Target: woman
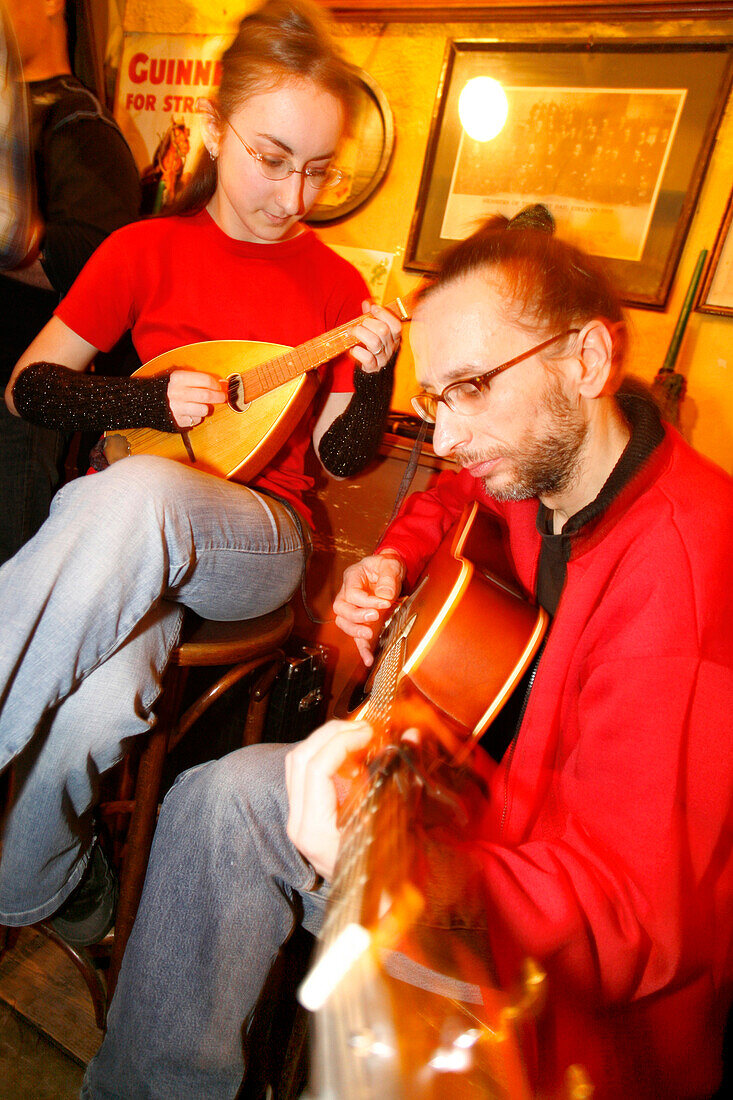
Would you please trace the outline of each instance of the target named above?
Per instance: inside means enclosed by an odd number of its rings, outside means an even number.
[[[340,475],[353,472],[373,454],[390,394],[390,372],[383,372],[399,342],[399,322],[386,310],[376,308],[353,330],[358,371],[347,358],[323,367],[317,404],[250,487],[228,483],[159,457],[131,457],[63,488],[42,531],[0,571],[4,629],[0,649],[0,768],[16,757],[16,798],[6,821],[0,870],[0,924],[23,925],[51,917],[65,938],[78,944],[96,942],[113,922],[114,885],[94,836],[91,811],[98,774],[120,760],[128,737],[149,730],[165,664],[178,636],[184,606],[213,619],[242,619],[266,613],[290,599],[302,574],[308,514],[301,495],[310,483],[304,466],[310,439],[327,466]],[[84,428],[141,424],[172,431],[194,427],[226,399],[219,378],[185,369],[185,352],[168,378],[111,380],[83,374],[99,349],[106,350],[129,328],[142,361],[184,344],[211,339],[249,339],[295,345],[359,316],[366,288],[355,270],[325,247],[301,221],[335,173],[332,165],[354,94],[353,71],[335,52],[316,15],[299,2],[275,0],[245,19],[224,58],[220,94],[206,113],[202,158],[174,216],[129,225],[105,241],[16,368],[6,393],[10,410],[50,425]]]

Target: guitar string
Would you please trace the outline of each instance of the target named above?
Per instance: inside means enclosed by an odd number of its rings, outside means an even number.
[[[339,856],[338,873],[334,881],[335,904],[323,926],[322,953],[352,920],[362,924],[365,886],[374,832],[374,818],[386,777],[378,772],[364,801],[360,801],[344,822],[344,840]],[[369,1061],[364,1055],[360,1057],[354,1044],[362,1030],[357,1015],[358,1004],[354,996],[347,996],[346,984],[377,993],[369,979],[373,963],[370,953],[366,952],[354,965],[348,980],[339,982],[331,997],[331,1005],[322,1021],[324,1033],[329,1019],[332,1030],[336,1032],[335,1045],[342,1067],[341,1081],[347,1080],[357,1088],[359,1097],[369,1098],[368,1079]],[[391,723],[391,710],[395,695],[399,671],[404,660],[404,638],[399,638],[384,653],[366,709],[365,717],[375,727],[378,745],[383,746],[387,740]],[[334,1042],[327,1042],[325,1049],[333,1052]],[[363,838],[365,831],[371,839],[365,843]],[[358,891],[348,884],[356,883]]]
[[[359,341],[351,337],[351,330],[372,315],[363,314],[298,346],[290,351],[258,365],[256,369],[267,368],[269,364],[288,364],[289,357],[294,353],[301,357],[315,353],[318,361],[311,361],[303,368],[303,372],[326,361]],[[416,296],[414,292],[398,297],[384,307],[404,322],[410,319],[412,306]],[[347,341],[336,347],[331,346],[346,337]],[[293,375],[288,374],[286,380]]]
[[[341,1025],[341,1042],[338,1047],[344,1052],[344,1060],[350,1067],[349,1079],[354,1081],[360,1095],[367,1095],[368,1077],[368,1067],[366,1059],[358,1055],[357,1048],[353,1045],[359,1033],[359,1020],[357,1014],[357,999],[347,993],[347,985],[358,990],[364,985],[369,954],[368,950],[356,962],[353,973],[339,985],[339,999],[341,1003],[341,1011],[338,1018]],[[354,877],[358,887],[359,894],[363,897],[369,851],[368,844],[362,843],[359,851],[355,842],[353,846],[357,850],[354,865]],[[376,788],[367,801],[363,820],[362,829],[371,838],[372,813],[376,794]],[[355,895],[350,916],[362,925],[364,917]]]
[[[402,867],[403,849],[405,838],[404,807],[396,785],[399,756],[393,756],[374,781],[370,812],[369,846],[365,848],[371,864],[371,881],[373,888],[386,871],[393,877],[395,868]],[[393,1036],[367,1028],[366,1038],[385,1045],[358,1060],[364,1082],[363,1100],[372,1100],[379,1090],[389,1089],[388,1096],[403,1095],[394,1091],[401,1073],[398,1049],[389,1052],[389,1043],[395,1041]],[[361,1009],[361,1025],[363,1030],[364,1021],[386,1021],[389,1017],[389,991],[379,977],[381,970],[381,959],[372,950],[360,960],[360,983],[357,988],[361,995],[360,1004],[355,997],[351,999],[352,1017]],[[398,686],[399,674],[404,664],[406,644],[404,635],[398,635],[390,653],[386,673],[374,703],[374,714],[369,717],[381,727],[381,744],[383,748],[393,743],[393,710]],[[379,921],[384,902],[394,902],[394,897],[386,898],[379,894],[370,900],[375,911],[371,915],[371,924]],[[376,943],[377,951],[387,945]],[[367,882],[365,866],[363,888]],[[381,866],[389,858],[389,867]],[[351,1029],[355,1034],[358,1020]]]
[[[367,795],[366,801],[357,796],[351,800],[356,804],[342,818],[342,837],[337,866],[331,890],[329,909],[323,927],[323,940],[331,942],[350,919],[351,914],[346,912],[349,905],[353,903],[353,892],[349,889],[355,875],[354,864],[363,847],[359,842],[360,838],[360,827],[368,813],[374,793],[372,788]]]
[[[325,1011],[324,1024],[330,1023],[331,1032],[325,1045],[325,1050],[331,1054],[336,1050],[341,1072],[336,1072],[336,1086],[345,1081],[357,1089],[357,1095],[363,1095],[366,1083],[364,1079],[365,1067],[362,1059],[354,1056],[355,1052],[352,1042],[357,1033],[357,1021],[353,1015],[354,999],[347,995],[346,984],[352,989],[353,983],[361,980],[363,960],[357,960],[348,976],[339,981],[332,993]],[[370,792],[366,802],[362,804],[360,814],[354,818],[348,843],[339,860],[341,867],[337,886],[339,893],[335,915],[331,923],[335,925],[329,938],[332,943],[352,920],[361,924],[361,916],[357,893],[349,882],[363,886],[366,846],[357,842],[369,819],[374,792]],[[337,1087],[332,1087],[326,1095],[340,1096]],[[324,1066],[324,1072],[330,1072]]]
[[[338,1015],[342,1034],[339,1049],[344,1052],[344,1061],[348,1063],[349,1081],[353,1083],[358,1097],[367,1100],[375,1094],[370,1087],[370,1070],[373,1064],[367,1050],[359,1050],[357,1045],[360,1035],[368,1044],[370,1035],[364,1033],[365,1015],[363,1005],[365,996],[376,993],[371,977],[374,960],[371,951],[366,951],[357,961],[351,974],[338,986],[341,1009]],[[377,807],[383,799],[384,776],[378,773],[371,786],[368,797],[358,817],[350,839],[352,875],[357,887],[353,894],[350,913],[345,910],[344,916],[363,924],[368,915],[364,912],[365,892],[368,880],[368,867],[373,858],[374,835]],[[379,691],[376,710],[381,712],[383,692]],[[385,731],[380,721],[379,740],[384,740]]]
[[[243,379],[245,383],[245,401],[253,400],[279,385],[333,358],[358,342],[350,333],[351,327],[362,319],[358,319],[323,336],[315,338],[298,347],[267,360],[250,370]],[[246,384],[252,379],[252,375],[256,376],[260,392],[255,392],[255,386],[249,393],[249,388]]]
[[[306,354],[310,357],[305,363],[300,365],[297,373],[303,373],[325,362],[359,342],[351,336],[351,330],[371,315],[364,314],[337,327],[261,364],[257,365],[251,373],[257,374],[261,386],[268,381],[267,372],[271,367],[273,372],[290,367],[294,355],[303,360]],[[404,305],[404,300],[396,299],[385,307],[397,315],[404,321],[411,315]],[[286,381],[293,377],[292,371],[284,370],[282,382]],[[251,400],[261,395],[254,392],[252,396],[244,398]],[[267,386],[260,391],[267,392]]]
[[[339,858],[339,872],[334,885],[336,892],[336,904],[324,933],[324,948],[335,941],[351,921],[362,923],[362,914],[359,909],[360,892],[362,896],[367,854],[367,847],[362,838],[370,823],[372,808],[376,794],[374,786],[349,820],[345,843],[342,847]],[[348,979],[340,981],[333,992],[326,1010],[325,1021],[330,1023],[333,1035],[326,1044],[326,1051],[337,1050],[340,1070],[336,1077],[336,1083],[347,1081],[357,1090],[356,1095],[366,1095],[366,1067],[363,1059],[356,1056],[352,1041],[357,1033],[357,1021],[354,1015],[354,998],[347,996],[345,985],[363,980],[363,960],[356,962]],[[334,1096],[339,1094],[333,1089]]]
[[[318,957],[324,956],[351,919],[355,892],[348,886],[356,877],[355,862],[362,850],[356,843],[359,821],[356,814],[352,814],[347,823],[332,886],[330,905],[323,927]],[[336,1050],[340,1069],[336,1074],[337,1079],[346,1080],[345,1072],[351,1049],[348,1042],[349,1023],[344,1016],[342,1005],[344,999],[342,988],[343,982],[339,982],[320,1012],[321,1055],[320,1072],[328,1080],[332,1072],[330,1058]],[[368,811],[369,796],[366,803],[361,803],[360,810],[362,815]],[[332,1091],[329,1087],[325,1095],[330,1095]]]

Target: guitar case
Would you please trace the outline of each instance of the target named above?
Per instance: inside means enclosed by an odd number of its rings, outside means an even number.
[[[302,646],[296,654],[287,657],[272,686],[263,736],[263,740],[271,742],[292,743],[304,739],[326,719],[326,650],[320,646],[312,647]]]

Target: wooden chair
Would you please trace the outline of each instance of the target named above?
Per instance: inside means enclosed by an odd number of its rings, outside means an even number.
[[[182,640],[172,653],[157,708],[158,721],[150,735],[139,739],[144,745],[138,757],[133,751],[116,772],[112,798],[100,802],[99,813],[112,842],[112,857],[120,875],[120,894],[113,933],[101,944],[90,948],[74,948],[64,942],[49,925],[42,923],[36,927],[62,949],[75,964],[85,980],[93,1002],[97,1027],[104,1028],[107,1008],[114,991],[121,961],[139,904],[152,843],[167,756],[215,701],[246,677],[250,678],[248,698],[242,718],[242,746],[261,741],[270,690],[284,657],[283,647],[291,632],[294,618],[291,606],[287,605],[271,613],[248,621],[216,622],[190,616],[184,625]],[[225,669],[182,713],[186,682],[192,668]],[[0,929],[0,954],[12,947],[18,932],[13,929]],[[106,986],[100,972],[107,964]]]
[[[121,797],[100,806],[103,819],[115,822],[112,832],[119,834],[119,816],[129,815],[121,862],[120,892],[107,983],[107,1004],[113,995],[122,958],[139,905],[156,821],[164,765],[167,755],[214,702],[245,677],[251,677],[249,702],[243,718],[242,745],[254,744],[261,740],[270,689],[284,656],[283,646],[292,631],[293,613],[287,605],[272,613],[252,620],[233,622],[217,622],[205,620],[189,623],[181,642],[172,652],[158,708],[158,721],[146,744],[137,766],[132,798],[127,797],[130,775],[122,776]],[[215,668],[225,665],[226,671],[181,713],[184,689],[191,668]]]

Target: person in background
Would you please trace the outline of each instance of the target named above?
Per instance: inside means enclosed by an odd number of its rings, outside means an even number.
[[[313,447],[329,473],[352,476],[375,454],[389,405],[401,323],[390,311],[369,304],[367,286],[355,268],[326,246],[302,221],[321,193],[341,177],[334,160],[359,87],[354,68],[338,54],[317,8],[297,0],[272,0],[246,17],[223,59],[221,86],[204,119],[204,145],[188,189],[170,216],[143,220],[116,231],[97,249],[51,319],[20,358],[5,394],[10,409],[49,428],[102,429],[111,425],[148,426],[172,433],[191,430],[191,446],[197,448],[196,427],[226,400],[226,381],[186,367],[186,345],[214,340],[256,341],[296,346],[353,321],[351,354],[332,359],[310,377],[319,384],[274,456],[246,486],[155,455],[132,455],[62,486],[39,533],[0,569],[0,771],[14,760],[14,799],[5,821],[0,864],[0,924],[21,926],[47,919],[70,942],[87,945],[103,937],[115,919],[116,883],[97,838],[93,812],[100,774],[121,760],[132,736],[149,731],[165,665],[178,638],[185,606],[212,620],[248,620],[287,603],[301,581],[312,519],[303,495],[315,480],[305,466]],[[109,350],[128,328],[142,362],[179,348],[178,365],[153,377],[109,378],[86,373],[98,350]]]
[[[28,125],[28,114],[21,67],[12,26],[0,0],[0,271],[17,267],[25,260],[31,246],[33,233],[33,181]]]
[[[27,123],[14,132],[15,151],[12,159],[22,176],[0,180],[0,190],[13,194],[24,246],[14,248],[0,267],[0,379],[5,387],[18,358],[47,322],[91,254],[108,234],[139,216],[140,182],[132,155],[116,123],[91,92],[73,76],[69,58],[65,14],[66,0],[2,0],[17,45],[29,112]],[[0,404],[0,563],[6,561],[36,532],[48,514],[51,499],[60,479],[60,466],[68,439],[67,432],[16,419]],[[33,176],[23,179],[23,162],[30,154]],[[28,128],[30,149],[21,149],[21,133]],[[14,171],[6,159],[3,172]]]
[[[438,908],[463,882],[469,885],[444,918],[448,926],[488,934],[500,988],[513,989],[523,960],[531,956],[546,973],[547,1002],[536,1021],[536,1058],[528,1061],[531,1096],[570,1096],[573,1079],[598,1100],[710,1097],[720,1083],[722,1036],[732,988],[733,593],[727,577],[733,552],[733,480],[691,449],[643,394],[620,388],[627,337],[622,307],[595,260],[551,234],[551,219],[540,207],[509,222],[498,217],[448,254],[413,315],[411,338],[420,390],[414,406],[434,426],[434,448],[457,464],[431,490],[410,496],[374,554],[347,569],[334,606],[337,621],[370,666],[379,628],[401,592],[408,592],[464,506],[476,502],[496,517],[523,593],[551,616],[550,631],[535,663],[512,746],[486,775],[488,789],[478,831],[443,853],[450,880],[434,882]],[[244,1068],[243,1044],[273,961],[297,922],[318,931],[340,847],[338,781],[343,788],[343,765],[367,748],[373,733],[366,723],[333,720],[294,748],[263,743],[179,775],[160,812],[141,905],[124,957],[104,1040],[85,1077],[84,1100],[190,1099],[234,1096]],[[415,984],[439,992],[445,977],[459,980],[469,1017],[483,998],[472,971],[436,976],[409,959]],[[386,1059],[391,1025],[377,1011],[372,1034]],[[456,652],[445,686],[462,691],[461,652]],[[334,1038],[329,1054],[333,1068],[351,1064]],[[368,1038],[368,1030],[353,1034],[346,1017],[343,1044]],[[352,843],[344,871],[363,866]],[[424,994],[416,987],[414,1020],[421,1018]],[[440,1095],[450,1095],[447,1055]],[[385,893],[384,924],[395,914]],[[423,943],[434,923],[425,911]],[[451,800],[444,772],[441,802]]]

